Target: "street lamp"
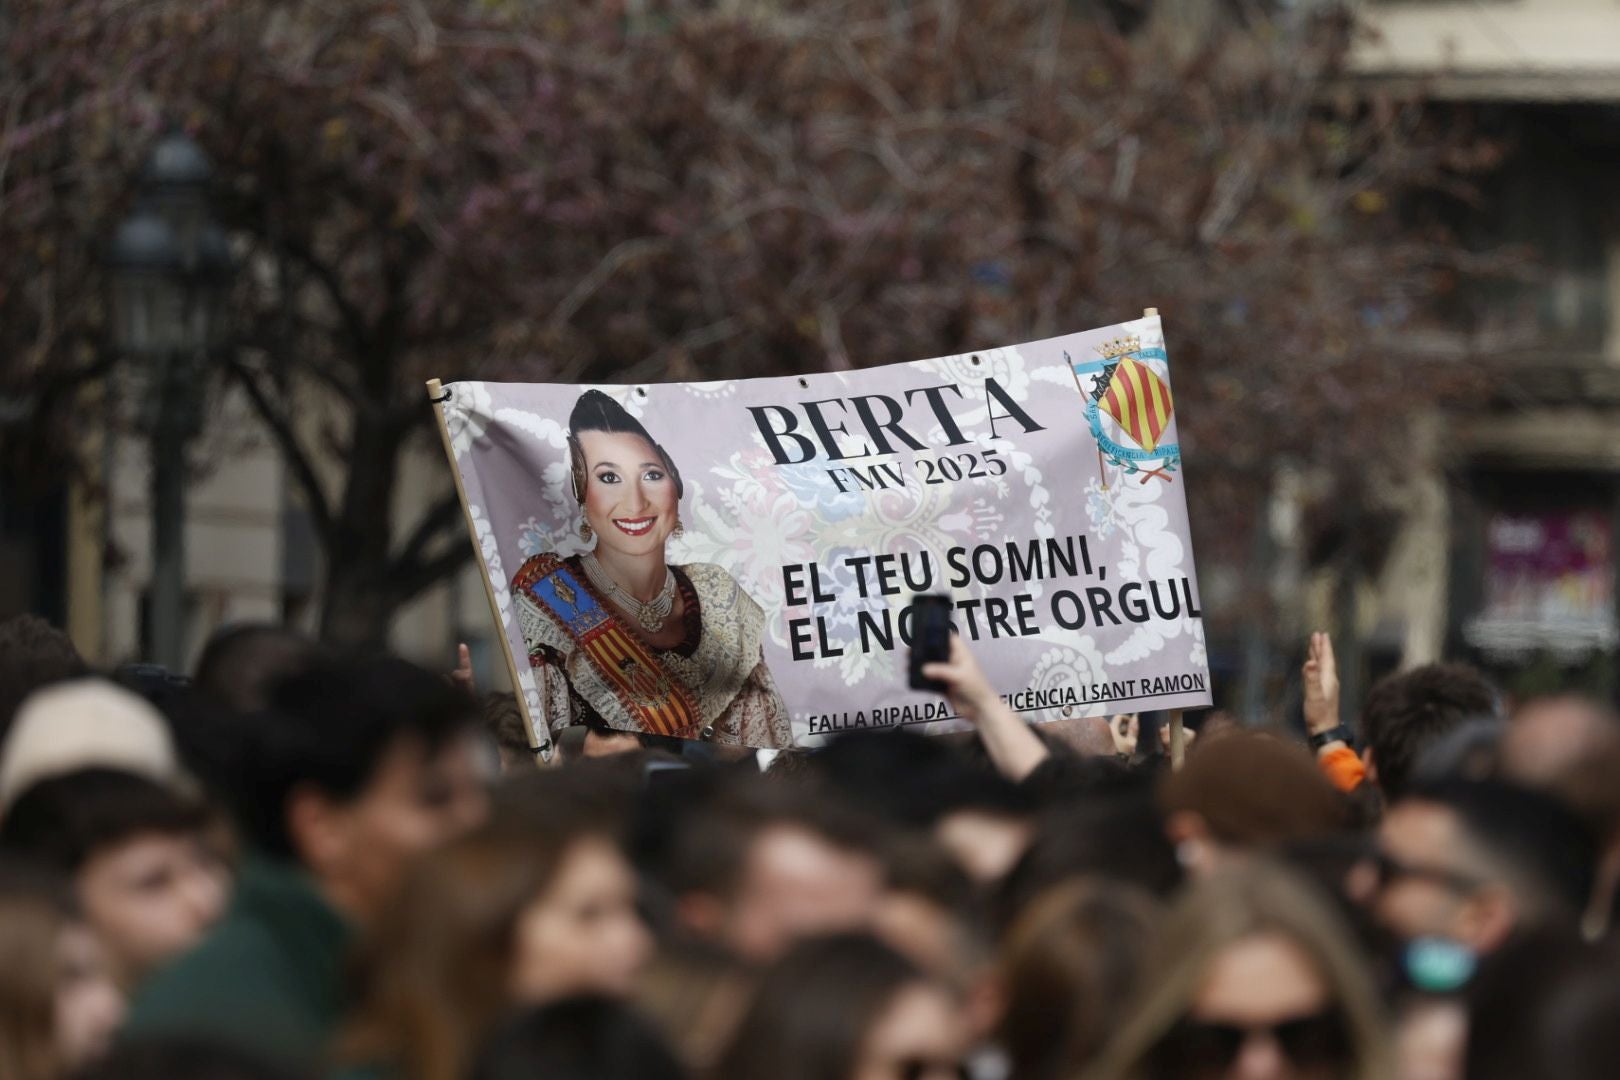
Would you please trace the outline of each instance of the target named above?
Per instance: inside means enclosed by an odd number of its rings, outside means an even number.
[[[134,209],[118,226],[108,254],[114,341],[144,375],[146,394],[139,416],[151,443],[152,576],[148,595],[152,659],[177,670],[184,662],[184,496],[187,442],[200,430],[207,353],[219,344],[224,327],[223,309],[230,282],[231,260],[225,233],[212,218],[208,201],[213,169],[202,150],[182,132],[172,131],[152,148],[138,181]]]

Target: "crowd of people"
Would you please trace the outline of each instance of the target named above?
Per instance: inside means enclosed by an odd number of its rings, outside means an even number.
[[[537,762],[514,699],[390,656],[337,656],[285,628],[241,626],[213,638],[189,678],[142,665],[99,675],[45,622],[26,616],[0,624],[0,1078],[7,1080],[520,1080],[1027,1080],[1603,1078],[1620,1067],[1620,956],[1610,934],[1620,890],[1620,724],[1609,705],[1573,695],[1510,702],[1470,667],[1435,664],[1377,683],[1357,716],[1341,716],[1331,641],[1313,635],[1301,673],[1297,728],[1247,729],[1217,711],[1192,718],[1184,763],[1170,767],[1166,724],[1151,716],[1078,718],[1031,726],[1005,708],[962,643],[930,669],[974,733],[930,738],[902,730],[844,736],[823,747],[758,754],[586,726],[567,732],[552,763]]]

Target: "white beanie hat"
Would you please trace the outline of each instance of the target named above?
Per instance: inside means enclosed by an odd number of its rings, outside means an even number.
[[[182,781],[182,772],[169,728],[161,714],[142,697],[103,680],[85,679],[51,685],[25,699],[0,750],[0,810],[38,781],[86,768],[101,767],[127,771],[167,784]]]

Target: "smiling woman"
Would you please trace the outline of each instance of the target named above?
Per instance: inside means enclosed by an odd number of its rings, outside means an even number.
[[[681,532],[680,504],[685,488],[676,464],[640,423],[606,393],[589,389],[578,398],[569,419],[570,482],[582,516],[578,534],[595,548],[572,558],[544,552],[525,563],[511,583],[530,663],[540,685],[548,725],[554,732],[578,723],[599,723],[622,730],[760,747],[784,747],[793,742],[788,714],[762,657],[763,611],[724,568],[710,564],[670,565],[666,560],[666,542]]]

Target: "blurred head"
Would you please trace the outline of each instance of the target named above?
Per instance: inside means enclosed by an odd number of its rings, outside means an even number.
[[[605,727],[588,726],[581,744],[579,757],[585,759],[611,757],[616,755],[637,753],[644,748],[640,737],[637,733],[616,730]]]
[[[1434,664],[1384,678],[1370,690],[1362,710],[1361,723],[1370,773],[1388,802],[1401,797],[1424,751],[1467,721],[1494,716],[1499,712],[1497,694],[1478,671],[1462,664]]]
[[[683,486],[674,464],[638,421],[604,392],[589,389],[579,397],[569,418],[569,440],[574,491],[586,521],[598,538],[598,552],[608,551],[623,557],[638,558],[661,552],[678,519]]]
[[[213,702],[237,713],[259,712],[269,706],[273,687],[281,680],[303,669],[316,659],[317,651],[313,642],[295,631],[273,624],[241,624],[220,629],[207,642],[197,663],[193,684],[194,688]]]
[[[658,1032],[647,1020],[618,1000],[595,997],[575,997],[516,1015],[490,1038],[479,1053],[469,1075],[471,1080],[683,1080],[688,1075]]]
[[[1001,970],[1004,1004],[998,1039],[1012,1059],[1013,1074],[1024,1080],[1063,1080],[1083,1073],[1117,1027],[1127,1001],[1134,995],[1147,953],[1157,936],[1163,909],[1153,897],[1136,888],[1104,882],[1075,882],[1052,889],[1035,901],[1008,934],[1002,949]]]
[[[13,717],[24,700],[38,689],[56,682],[84,678],[90,670],[66,634],[34,615],[24,614],[0,621],[0,742],[9,729]]]
[[[67,891],[48,880],[14,875],[0,879],[0,1074],[11,1080],[56,1080],[65,1072],[91,1062],[106,1050],[125,1012],[124,998],[113,979],[100,943],[92,930],[78,918]]]
[[[1620,959],[1613,942],[1595,946],[1568,935],[1541,934],[1512,943],[1487,961],[1470,989],[1465,1074],[1472,1080],[1512,1080],[1534,1076],[1556,1077],[1560,1080],[1608,1080],[1620,1059]]]
[[[676,898],[676,915],[683,929],[725,945],[747,960],[768,961],[781,954],[794,940],[808,935],[869,926],[883,896],[883,867],[874,850],[868,823],[839,812],[833,804],[796,792],[751,786],[719,797],[679,827],[664,868],[665,881]]]
[[[347,1061],[385,1063],[418,1080],[458,1077],[472,1049],[501,1014],[516,1004],[536,1004],[579,993],[626,994],[647,957],[651,942],[635,911],[633,874],[607,834],[576,822],[540,822],[503,817],[419,860],[366,939],[359,966],[359,1006],[343,1048]]]
[[[886,876],[884,892],[871,924],[876,935],[928,973],[965,985],[975,979],[991,960],[989,943],[981,933],[978,891],[974,882],[942,846],[923,835],[898,834],[885,845],[884,858]]]
[[[627,996],[651,951],[651,939],[636,909],[636,882],[634,873],[616,845],[604,835],[582,835],[570,846],[550,886],[523,908],[518,920],[512,990],[518,1001],[542,1002],[581,991]]]
[[[247,839],[268,856],[296,859],[312,873],[328,900],[362,923],[392,894],[410,859],[477,825],[488,809],[480,771],[472,700],[441,677],[397,658],[321,662],[278,684],[271,712],[255,717],[243,734],[251,744],[243,757],[243,781],[232,791]]]
[[[1611,756],[1620,750],[1620,720],[1614,710],[1595,700],[1578,695],[1570,694],[1530,699],[1515,711],[1505,729],[1501,747],[1502,770],[1508,778],[1531,787],[1556,787],[1589,760]]]
[[[1035,833],[1035,817],[1026,795],[999,775],[975,770],[963,770],[950,777],[950,790],[932,827],[933,836],[971,879],[983,885],[992,885],[1004,879],[1029,848]]]
[[[1328,901],[1291,873],[1259,859],[1224,868],[1189,890],[1171,912],[1140,976],[1140,991],[1093,1075],[1104,1078],[1260,1080],[1373,1080],[1391,1075],[1387,1037],[1373,983]]]
[[[1107,782],[1070,804],[1048,813],[1040,823],[1033,844],[1003,884],[996,897],[996,922],[1004,932],[1042,892],[1075,879],[1105,878],[1138,887],[1156,897],[1167,898],[1183,883],[1183,871],[1170,841],[1148,777],[1132,774],[1112,776]]]
[[[1595,846],[1589,833],[1573,813],[1548,796],[1499,781],[1449,780],[1416,787],[1388,810],[1379,830],[1385,865],[1375,908],[1380,921],[1400,938],[1444,937],[1483,953],[1500,946],[1515,929],[1546,924],[1574,924],[1591,892]]]
[[[213,817],[205,805],[142,776],[98,767],[44,780],[25,791],[0,820],[0,853],[52,869],[70,880],[85,918],[100,936],[120,984],[129,989],[162,963],[193,945],[223,910],[229,887],[228,871],[207,840]]]
[[[670,941],[661,946],[638,981],[635,1002],[660,1028],[689,1070],[698,1075],[708,1075],[734,1036],[752,994],[753,972],[721,946],[692,939]]]
[[[960,1080],[964,1045],[956,999],[943,984],[928,979],[904,957],[871,937],[855,934],[803,940],[765,973],[735,1039],[714,1073],[714,1080]]]
[[[0,753],[0,809],[41,779],[97,765],[137,773],[167,784],[180,778],[180,764],[171,730],[163,714],[135,693],[101,679],[83,679],[52,685],[33,694],[17,712]]]
[[[1306,748],[1268,735],[1237,732],[1208,738],[1179,770],[1166,774],[1158,792],[1170,837],[1177,845],[1181,864],[1196,873],[1208,873],[1230,853],[1270,847],[1308,836],[1332,832],[1347,825],[1347,808],[1343,799],[1317,767]]]
[[[495,743],[499,753],[501,773],[521,773],[535,768],[535,756],[531,749],[532,735],[515,695],[511,693],[486,693],[481,698],[481,717],[484,729]]]

